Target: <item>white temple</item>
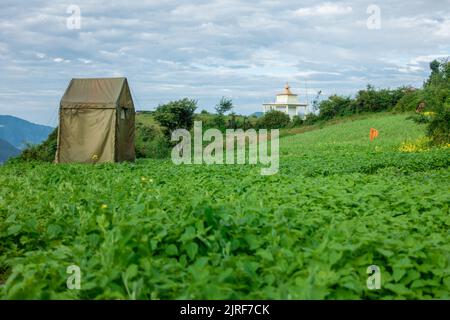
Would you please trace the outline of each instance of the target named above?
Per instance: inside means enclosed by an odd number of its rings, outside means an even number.
[[[276,94],[276,101],[273,103],[263,103],[263,112],[265,113],[269,111],[275,110],[283,112],[289,115],[291,119],[296,115],[301,116],[305,116],[307,109],[307,104],[301,103],[298,98],[297,94],[293,94],[290,90],[289,84],[287,82],[282,93]]]

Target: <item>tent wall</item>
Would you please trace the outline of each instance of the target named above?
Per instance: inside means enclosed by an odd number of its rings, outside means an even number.
[[[135,134],[135,129],[134,125],[135,121],[135,114],[133,109],[129,109],[121,108],[117,114],[116,127],[116,144],[115,155],[116,153],[115,161],[135,161],[135,146],[134,142]]]
[[[109,162],[113,162],[115,154],[115,131],[116,109],[60,109],[60,116],[59,140],[57,161],[61,163],[77,162],[82,163]]]
[[[133,102],[131,97],[131,93],[126,79],[125,79],[118,101],[118,111],[116,125],[116,161],[134,161],[135,157],[135,146],[134,142],[135,134],[135,115]]]

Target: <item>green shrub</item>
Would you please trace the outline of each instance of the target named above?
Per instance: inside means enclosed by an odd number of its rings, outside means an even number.
[[[320,113],[319,117],[324,120],[328,120],[333,118],[336,116],[347,114],[351,113],[352,101],[351,97],[343,97],[336,95],[331,95],[327,100],[323,100],[319,105]]]
[[[414,90],[411,90],[406,92],[404,96],[398,101],[393,110],[396,111],[400,112],[415,111],[418,105],[423,101],[424,101],[424,94],[422,89],[418,89]]]
[[[297,127],[301,126],[304,122],[304,121],[300,116],[296,115],[297,116],[294,116],[290,125],[292,127]]]
[[[424,113],[418,113],[420,114],[415,114],[406,118],[406,119],[414,121],[416,123],[421,124],[425,124],[430,122],[431,121],[431,117],[427,115],[422,114]]]
[[[170,152],[171,146],[162,132],[156,126],[152,125],[145,125],[138,122],[136,125],[136,135],[135,142],[136,158],[165,158],[169,156]]]
[[[58,128],[55,128],[50,134],[47,139],[43,143],[35,145],[29,144],[27,146],[18,157],[9,160],[13,162],[30,161],[34,161],[53,162],[55,158],[55,155],[57,147],[57,140]]]
[[[427,128],[427,134],[430,138],[433,145],[441,145],[450,143],[450,102],[445,107],[438,111],[432,118]]]
[[[264,114],[264,116],[259,119],[258,123],[258,127],[261,128],[268,129],[272,129],[283,128],[289,125],[290,121],[290,120],[289,116],[285,113],[280,111],[273,110],[268,112]]]
[[[166,104],[158,106],[154,114],[155,120],[159,122],[164,128],[164,132],[169,141],[172,131],[183,128],[189,130],[192,128],[194,120],[194,112],[197,107],[197,101],[192,99],[185,98],[180,100],[170,102]]]
[[[307,114],[303,122],[306,125],[311,125],[319,121],[319,116],[315,114],[311,113],[309,114]]]

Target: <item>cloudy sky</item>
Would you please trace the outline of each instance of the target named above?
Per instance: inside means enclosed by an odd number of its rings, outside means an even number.
[[[185,97],[198,99],[200,109],[212,110],[222,96],[232,97],[238,113],[248,114],[261,110],[261,103],[271,101],[287,80],[293,91],[300,94],[302,100],[306,99],[306,91],[310,101],[319,89],[325,96],[336,93],[350,95],[370,83],[378,87],[396,87],[402,85],[420,86],[428,73],[428,64],[434,58],[450,55],[450,0],[410,1],[295,1],[255,0],[251,1],[221,0],[159,1],[155,0],[125,1],[60,1],[32,0],[28,1],[2,0],[0,6],[0,114],[12,114],[41,124],[56,125],[59,101],[71,77],[99,77],[126,76],[131,86],[136,109],[153,110],[158,104]],[[77,5],[81,13],[80,28],[76,29],[76,13],[70,5]]]

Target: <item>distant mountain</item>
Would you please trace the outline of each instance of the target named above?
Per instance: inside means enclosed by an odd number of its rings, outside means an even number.
[[[264,113],[262,112],[255,112],[253,113],[249,116],[253,116],[260,117],[264,115]]]
[[[0,115],[0,139],[4,140],[18,149],[23,149],[27,143],[38,144],[44,141],[52,131],[53,127],[36,124],[13,116],[5,115]]]
[[[13,157],[19,155],[21,151],[6,141],[2,139],[0,139],[0,164],[1,164],[11,157]]]

